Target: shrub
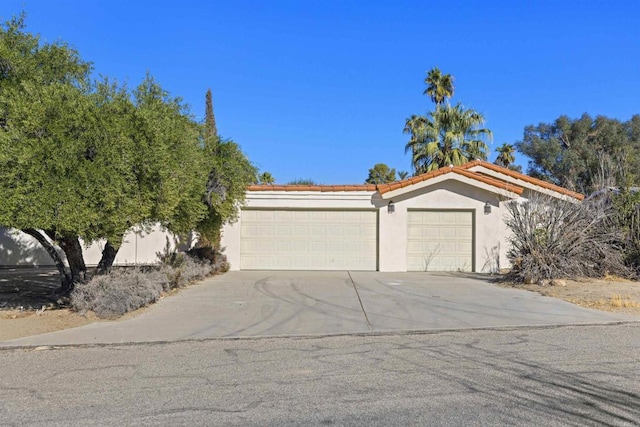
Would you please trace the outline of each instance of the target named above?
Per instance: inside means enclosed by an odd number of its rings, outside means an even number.
[[[210,247],[197,247],[189,250],[187,253],[190,257],[200,260],[202,262],[207,262],[211,264],[212,268],[215,273],[228,271],[229,265],[226,256],[221,252],[223,251]]]
[[[617,227],[615,221],[615,210],[611,204],[603,200],[596,200],[580,203],[556,199],[546,196],[540,196],[523,203],[516,201],[508,203],[506,223],[512,232],[511,245],[508,256],[513,266],[512,275],[514,279],[521,280],[528,278],[534,280],[579,277],[600,277],[610,273],[622,276],[628,276],[630,272],[624,262],[623,244],[625,237],[624,232]]]
[[[89,282],[75,287],[71,294],[70,300],[72,308],[79,312],[94,311],[99,318],[114,318],[149,304],[158,300],[162,292],[168,284],[167,276],[159,271],[150,271],[144,272],[137,268],[127,269],[116,269],[107,274],[94,276]]]
[[[70,297],[71,306],[74,310],[82,312],[94,311],[99,318],[114,318],[157,301],[163,292],[167,292],[173,289],[183,287],[196,280],[201,280],[214,273],[226,271],[229,267],[225,256],[218,251],[200,251],[201,259],[196,259],[184,253],[166,251],[158,256],[161,261],[160,265],[150,268],[114,268],[107,274],[94,276],[89,282],[76,286]],[[211,256],[213,263],[208,260],[206,256]]]
[[[625,233],[623,248],[626,262],[629,267],[635,270],[636,274],[640,274],[640,189],[636,187],[635,189],[626,188],[611,197],[611,202],[616,209],[615,222],[616,226]]]
[[[171,261],[164,264],[160,270],[168,279],[169,288],[177,288],[182,287],[195,280],[202,280],[214,272],[213,266],[207,262],[201,262],[183,254],[177,254],[177,256],[171,259]]]

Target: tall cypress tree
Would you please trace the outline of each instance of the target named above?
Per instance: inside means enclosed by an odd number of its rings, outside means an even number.
[[[209,137],[217,136],[218,134],[213,109],[212,94],[211,89],[208,89],[206,95],[206,103],[205,120],[206,136]]]

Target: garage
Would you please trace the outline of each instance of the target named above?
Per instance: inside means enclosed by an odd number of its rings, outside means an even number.
[[[473,258],[474,215],[473,211],[454,210],[409,210],[407,220],[408,224],[407,237],[407,271],[474,271]]]
[[[222,233],[222,242],[231,270],[352,270],[389,272],[430,271],[494,272],[510,265],[508,256],[510,232],[505,220],[508,211],[507,204],[517,200],[528,200],[538,194],[571,201],[582,200],[582,195],[488,162],[477,160],[461,166],[449,166],[391,183],[343,185],[325,184],[253,184],[247,187],[246,200],[240,211],[238,220],[225,224]]]
[[[247,270],[350,270],[373,271],[377,270],[377,210],[269,209],[242,209],[241,214],[240,245],[240,269]]]

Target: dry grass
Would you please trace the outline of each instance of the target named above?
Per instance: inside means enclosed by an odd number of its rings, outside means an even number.
[[[634,301],[631,297],[627,296],[624,297],[619,294],[611,296],[610,303],[612,307],[636,308],[640,307],[640,303]]]
[[[536,284],[525,284],[502,281],[501,286],[533,291],[546,296],[562,299],[571,303],[588,308],[612,312],[616,312],[640,316],[640,282],[627,280],[611,276],[601,279],[594,279],[566,280],[566,286],[540,286]]]

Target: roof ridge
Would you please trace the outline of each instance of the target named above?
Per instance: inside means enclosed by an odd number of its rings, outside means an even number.
[[[446,166],[418,175],[389,183],[379,184],[329,185],[303,185],[289,184],[285,185],[271,184],[253,184],[247,187],[247,191],[316,191],[320,192],[345,191],[376,191],[382,194],[422,182],[452,172],[521,195],[525,189],[514,183],[488,175],[469,170],[471,167],[481,166],[499,173],[569,196],[580,200],[584,200],[584,195],[510,169],[481,160],[473,160],[462,165],[456,166]]]
[[[316,191],[320,192],[335,191],[377,191],[377,184],[371,184],[341,185],[309,185],[287,184],[283,185],[275,184],[252,184],[247,187],[247,191]]]
[[[548,182],[498,165],[484,161],[476,160],[476,161],[465,164],[461,166],[465,169],[476,166],[481,166],[499,173],[503,173],[505,175],[528,182],[532,184],[570,196],[579,200],[583,200],[585,196],[582,194]]]

